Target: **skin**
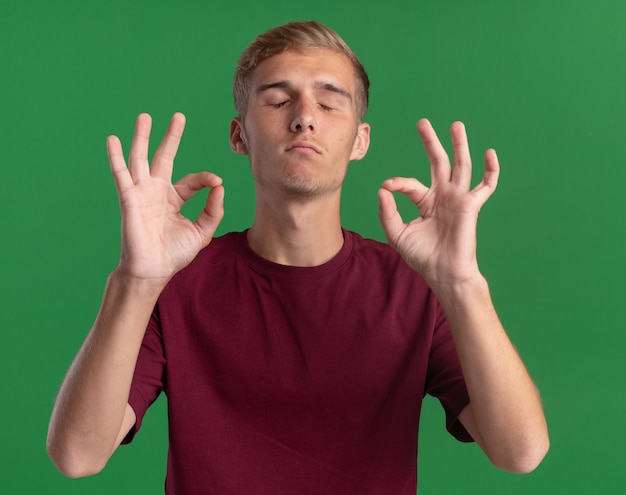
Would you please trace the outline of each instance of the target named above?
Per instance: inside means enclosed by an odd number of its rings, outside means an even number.
[[[156,299],[171,277],[193,259],[199,250],[209,244],[224,213],[222,179],[208,172],[189,175],[172,185],[173,164],[185,124],[184,116],[176,113],[150,165],[147,158],[151,121],[147,114],[139,115],[127,167],[119,139],[112,136],[107,141],[109,159],[120,201],[122,220],[122,252],[119,264],[109,277],[99,315],[61,386],[51,418],[47,449],[56,466],[69,477],[85,476],[100,471],[135,422],[135,414],[127,402],[133,371],[145,329]],[[538,392],[497,317],[486,282],[476,262],[476,224],[479,210],[496,188],[499,166],[494,150],[486,151],[484,179],[471,189],[471,160],[463,124],[452,123],[453,166],[428,120],[422,119],[416,125],[431,165],[431,185],[427,187],[415,178],[390,178],[379,189],[380,220],[390,243],[413,268],[424,276],[443,306],[458,352],[471,400],[459,418],[496,467],[520,473],[533,470],[545,455],[549,445],[547,428]],[[289,51],[262,62],[253,73],[247,115],[230,123],[230,141],[233,152],[249,156],[257,194],[255,219],[247,237],[251,247],[261,255],[275,262],[296,266],[314,266],[331,259],[341,248],[343,241],[339,212],[341,187],[349,161],[363,158],[369,145],[370,126],[357,120],[354,101],[355,77],[344,55],[326,50],[300,52]],[[204,208],[194,222],[179,214],[186,200],[205,187],[210,189]],[[393,193],[405,194],[419,209],[421,216],[406,222],[398,214]]]
[[[135,422],[135,413],[128,404],[130,385],[141,342],[151,313],[159,294],[173,275],[192,260],[197,252],[209,243],[223,215],[224,192],[219,176],[206,172],[188,175],[175,184],[171,182],[173,162],[186,123],[183,114],[175,114],[150,166],[147,159],[151,120],[148,114],[138,116],[127,168],[119,139],[113,135],[107,139],[108,156],[120,201],[122,221],[122,246],[119,264],[109,277],[100,310],[92,328],[63,381],[54,406],[48,431],[47,450],[52,460],[67,477],[82,477],[100,471]],[[194,223],[180,214],[181,207],[197,190],[211,188],[204,208]]]
[[[249,243],[260,255],[279,263],[297,266],[315,266],[329,260],[339,251],[343,243],[339,214],[341,189],[349,161],[362,159],[369,146],[370,126],[357,120],[355,101],[355,79],[347,57],[329,49],[305,52],[287,52],[263,61],[252,75],[247,114],[244,119],[236,118],[231,123],[230,141],[233,151],[249,156],[256,187],[256,201],[255,220],[248,234]]]
[[[380,219],[389,242],[415,270],[421,273],[442,304],[457,350],[470,396],[470,404],[460,413],[460,420],[495,466],[508,471],[526,473],[535,469],[547,452],[549,445],[547,426],[538,392],[523,363],[509,339],[495,311],[486,281],[480,272],[476,257],[476,226],[479,210],[495,190],[499,173],[499,166],[495,150],[485,152],[485,170],[483,178],[475,188],[470,188],[472,166],[465,129],[462,123],[456,121],[450,128],[454,155],[453,167],[429,122],[423,118],[416,125],[431,165],[431,187],[426,186],[415,178],[393,178],[384,182],[379,193]],[[398,213],[392,192],[402,192],[413,202],[422,214],[406,224]]]

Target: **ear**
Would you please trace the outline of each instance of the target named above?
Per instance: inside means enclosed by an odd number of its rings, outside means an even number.
[[[237,154],[244,155],[248,155],[248,150],[243,129],[243,125],[240,119],[238,117],[232,119],[230,123],[230,130],[229,134],[230,144],[232,151]]]
[[[354,142],[353,147],[350,158],[350,160],[359,160],[363,158],[366,154],[369,147],[370,141],[370,125],[366,123],[360,123],[358,127],[357,134]]]

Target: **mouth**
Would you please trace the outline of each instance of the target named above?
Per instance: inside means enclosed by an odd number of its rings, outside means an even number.
[[[304,154],[320,154],[321,152],[318,146],[310,142],[306,141],[297,141],[290,144],[286,149],[287,152],[292,152]]]

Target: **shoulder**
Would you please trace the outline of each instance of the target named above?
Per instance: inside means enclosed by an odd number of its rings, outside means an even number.
[[[192,261],[192,262],[175,275],[169,285],[180,287],[195,283],[208,277],[232,268],[242,251],[242,245],[245,241],[245,232],[229,232],[212,240],[209,245],[202,249]]]
[[[242,252],[245,242],[245,232],[230,232],[213,239],[210,244],[200,251],[196,257],[185,270],[195,270],[199,268],[204,269],[208,265],[220,264],[236,257]]]
[[[408,265],[397,251],[388,244],[371,238],[365,238],[356,232],[346,231],[346,239],[351,236],[351,266],[373,282],[386,283],[392,286],[417,286],[425,288],[426,284],[422,277]]]
[[[388,244],[371,238],[365,238],[355,232],[345,231],[346,238],[351,237],[352,249],[352,254],[355,259],[370,263],[377,265],[382,265],[388,268],[395,267],[402,270],[408,270],[415,273],[404,261],[397,251]]]

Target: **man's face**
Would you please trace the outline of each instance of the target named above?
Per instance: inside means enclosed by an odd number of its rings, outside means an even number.
[[[363,158],[369,145],[369,125],[357,121],[355,102],[355,74],[347,56],[332,50],[322,50],[287,51],[263,61],[252,73],[247,111],[244,122],[234,118],[231,124],[231,146],[235,152],[249,155],[253,175],[258,187],[275,188],[283,192],[301,195],[313,195],[338,192],[345,176],[348,161]]]

